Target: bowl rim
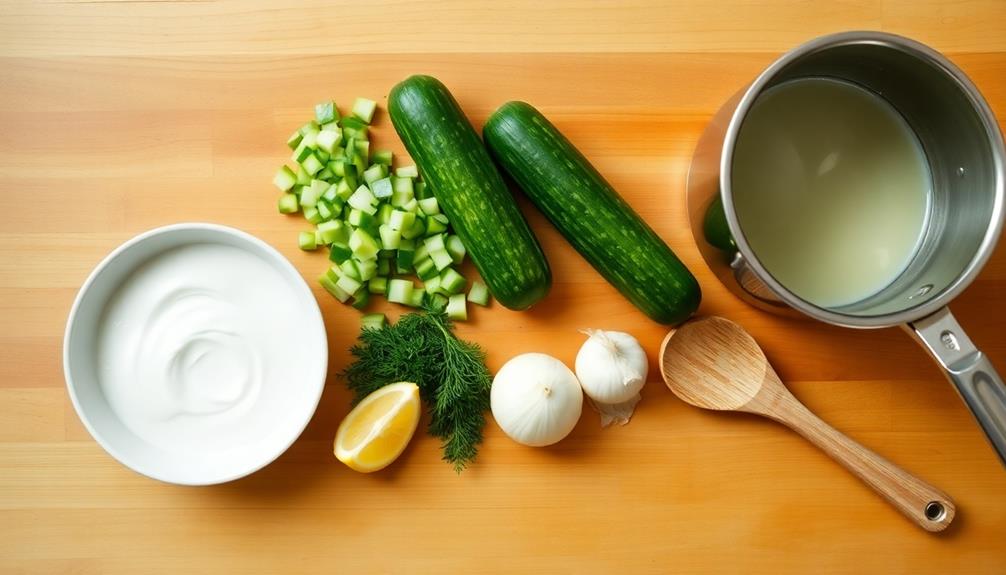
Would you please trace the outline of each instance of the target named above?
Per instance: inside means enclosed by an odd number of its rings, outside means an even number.
[[[243,230],[220,224],[204,222],[182,222],[153,228],[133,236],[109,252],[91,271],[77,292],[70,310],[64,331],[62,356],[65,385],[76,414],[92,438],[114,459],[127,468],[143,476],[170,484],[192,486],[201,486],[225,483],[245,477],[267,466],[286,452],[301,435],[315,414],[326,384],[328,369],[327,331],[319,305],[310,288],[295,266],[275,248],[263,240]],[[96,431],[77,397],[76,387],[70,365],[70,341],[76,325],[81,302],[97,279],[112,262],[134,247],[154,237],[189,233],[194,231],[208,232],[237,239],[242,245],[237,246],[276,264],[279,271],[290,279],[294,290],[307,304],[306,316],[308,321],[316,326],[325,340],[319,360],[323,364],[322,375],[313,394],[307,397],[309,410],[296,432],[274,452],[270,451],[265,457],[232,473],[203,479],[182,478],[172,477],[170,473],[158,473],[151,470],[138,468]]]

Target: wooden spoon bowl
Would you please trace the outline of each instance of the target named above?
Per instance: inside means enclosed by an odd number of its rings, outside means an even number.
[[[844,466],[915,523],[928,531],[937,532],[946,529],[954,518],[955,506],[947,495],[842,434],[814,415],[787,390],[753,338],[739,325],[721,317],[708,317],[689,321],[667,335],[661,347],[660,365],[663,378],[672,392],[687,403],[705,409],[748,412],[767,417],[790,427]]]

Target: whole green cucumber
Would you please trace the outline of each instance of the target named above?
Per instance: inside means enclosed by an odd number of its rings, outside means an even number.
[[[478,135],[447,88],[438,79],[416,74],[397,84],[389,95],[388,110],[395,128],[463,243],[492,294],[502,305],[515,310],[526,309],[544,297],[551,287],[551,272],[543,252]]]
[[[692,315],[699,305],[701,293],[696,279],[670,249],[615,191],[579,151],[539,112],[526,102],[508,102],[490,116],[483,130],[483,137],[493,156],[580,254],[630,301],[655,321],[667,324],[679,323]]]

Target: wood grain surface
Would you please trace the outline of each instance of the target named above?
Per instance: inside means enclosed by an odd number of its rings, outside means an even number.
[[[620,2],[555,1],[372,2],[246,1],[0,1],[0,573],[852,573],[1006,573],[1006,475],[969,414],[923,351],[898,330],[855,331],[767,315],[736,300],[713,279],[692,242],[682,198],[689,157],[701,130],[717,107],[785,49],[819,34],[862,27],[904,33],[944,51],[974,79],[1000,118],[1006,118],[1006,2],[915,0]],[[359,476],[334,460],[330,444],[349,397],[337,377],[358,327],[358,314],[314,288],[326,317],[331,349],[330,378],[319,411],[301,438],[279,461],[246,479],[210,488],[178,488],[139,477],[116,463],[88,436],[69,404],[62,377],[61,340],[69,305],[89,270],[116,245],[142,230],[177,221],[212,221],[244,228],[279,248],[314,285],[325,256],[299,252],[295,238],[304,221],[276,215],[272,173],[289,154],[282,142],[321,99],[384,98],[393,83],[417,71],[442,78],[478,127],[496,106],[513,98],[533,103],[556,123],[694,271],[705,290],[701,313],[728,316],[752,333],[795,396],[836,428],[951,495],[958,517],[942,535],[924,534],[827,457],[780,426],[750,415],[702,411],[680,402],[660,381],[655,357],[665,329],[648,321],[598,276],[529,205],[522,205],[553,266],[556,286],[542,305],[527,313],[477,309],[460,334],[486,345],[493,370],[517,352],[546,351],[571,364],[587,326],[635,333],[651,353],[651,378],[634,420],[625,427],[600,430],[597,414],[587,412],[571,436],[551,449],[525,448],[509,441],[491,421],[477,465],[459,477],[440,460],[437,441],[422,435],[387,471]],[[953,304],[954,313],[993,361],[1006,370],[1006,252],[1001,247],[977,281]],[[373,145],[404,151],[381,110]]]

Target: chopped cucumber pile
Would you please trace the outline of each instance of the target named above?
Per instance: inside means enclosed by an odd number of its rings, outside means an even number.
[[[332,266],[318,279],[324,289],[341,302],[363,310],[373,295],[382,295],[389,301],[417,308],[427,301],[445,310],[453,320],[467,320],[467,302],[489,305],[489,292],[482,281],[468,282],[457,270],[466,256],[465,246],[453,232],[447,216],[443,214],[433,193],[420,178],[416,165],[394,167],[390,150],[371,150],[368,131],[377,106],[374,101],[358,97],[349,116],[341,116],[334,101],[322,102],[315,107],[315,118],[296,131],[287,141],[295,168],[282,165],[272,181],[281,192],[277,210],[284,215],[300,212],[315,229],[298,233],[299,248],[310,251],[326,246]],[[364,327],[380,328],[385,325],[384,314],[363,315]]]

